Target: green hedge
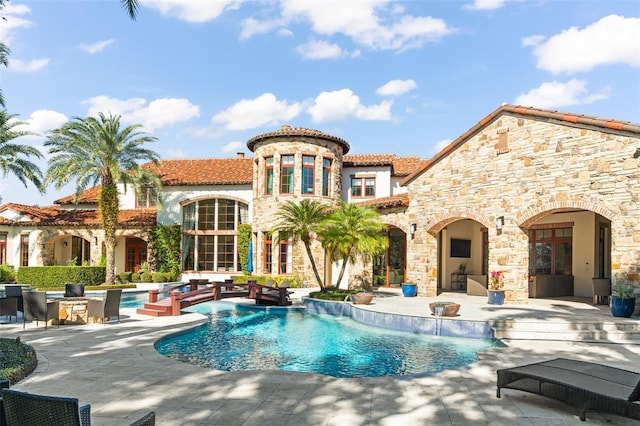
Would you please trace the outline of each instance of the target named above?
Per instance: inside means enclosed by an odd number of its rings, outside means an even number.
[[[20,267],[17,272],[17,283],[22,284],[29,284],[33,287],[43,288],[60,287],[64,287],[64,283],[82,283],[86,285],[100,285],[105,282],[106,272],[106,268],[97,266],[44,266],[40,267]]]

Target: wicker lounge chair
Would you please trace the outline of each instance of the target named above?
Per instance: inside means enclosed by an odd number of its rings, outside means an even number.
[[[13,315],[16,319],[17,324],[17,298],[0,298],[0,316],[5,316],[9,318],[9,322],[11,322],[11,318]]]
[[[16,298],[17,302],[17,310],[24,313],[23,303],[22,286],[18,285],[6,285],[5,288],[6,298]]]
[[[148,413],[133,423],[130,424],[130,426],[154,426],[155,424],[155,411],[154,413],[153,411]]]
[[[9,389],[1,389],[0,393],[5,414],[7,424],[12,425],[65,426],[90,426],[90,405],[86,405],[80,406],[78,399],[74,398],[47,396],[27,393]]]
[[[629,418],[640,420],[640,384],[640,373],[594,363],[561,358],[553,360],[525,365],[513,368],[501,369],[497,371],[497,397],[500,398],[500,390],[504,388],[513,389],[536,394],[554,399],[568,404],[577,408],[580,420],[585,421],[587,411],[605,412]]]

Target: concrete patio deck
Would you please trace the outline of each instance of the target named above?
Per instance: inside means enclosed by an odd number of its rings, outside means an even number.
[[[520,340],[506,341],[507,348],[482,353],[478,361],[462,369],[445,371],[432,376],[416,378],[388,378],[340,379],[314,374],[276,371],[246,371],[226,372],[210,370],[169,359],[157,353],[153,347],[155,341],[166,334],[187,329],[205,321],[200,314],[185,314],[179,317],[154,318],[137,315],[134,309],[121,309],[122,322],[79,326],[39,327],[29,323],[24,331],[21,324],[0,323],[0,337],[19,337],[37,350],[39,363],[36,371],[13,387],[19,390],[50,395],[75,397],[92,406],[92,425],[126,425],[150,410],[156,411],[158,425],[399,425],[558,425],[581,424],[572,407],[522,392],[503,390],[501,399],[496,398],[496,369],[558,357],[567,357],[612,365],[636,371],[640,370],[640,345],[626,344]],[[462,305],[458,319],[486,320],[499,316],[523,316],[542,319],[552,315],[576,321],[586,318],[612,319],[606,307],[595,307],[585,302],[532,299],[528,305],[487,306],[485,298],[449,293],[433,298],[403,298],[399,292],[384,290],[365,309],[422,316],[430,315],[428,303],[435,300],[460,301]],[[587,413],[587,424],[604,425],[633,425],[637,421],[596,413]],[[296,288],[296,298],[304,293]]]

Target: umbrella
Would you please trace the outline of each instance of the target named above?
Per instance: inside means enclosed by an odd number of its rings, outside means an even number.
[[[249,241],[248,248],[247,263],[246,270],[250,273],[252,273],[254,269],[253,266],[253,245],[252,241]]]

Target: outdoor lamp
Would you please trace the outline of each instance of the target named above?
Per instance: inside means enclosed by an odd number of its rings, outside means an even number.
[[[410,225],[410,233],[411,235],[415,234],[415,233],[417,229],[417,224],[414,223]]]
[[[501,230],[504,224],[504,216],[500,216],[496,218],[496,228],[497,230]]]

